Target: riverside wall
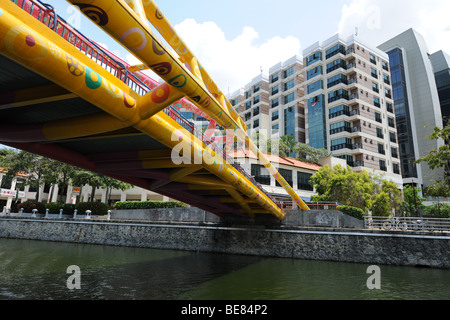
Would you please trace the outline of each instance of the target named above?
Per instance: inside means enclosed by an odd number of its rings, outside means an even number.
[[[177,223],[151,222],[142,220],[98,219],[89,220],[66,218],[61,219],[49,218],[13,217],[0,217],[0,237],[103,245],[211,252],[315,260],[361,263],[384,265],[419,266],[437,268],[450,268],[450,235],[442,233],[387,232],[349,228],[287,226],[283,225],[259,225],[253,224],[236,226],[213,222],[189,223]]]

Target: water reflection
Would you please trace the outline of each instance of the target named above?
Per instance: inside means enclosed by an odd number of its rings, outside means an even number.
[[[125,300],[222,299],[226,300],[233,299],[259,300],[268,299],[286,300],[309,299],[448,299],[450,295],[450,270],[409,268],[405,267],[381,266],[381,290],[369,290],[365,284],[369,276],[366,272],[368,265],[360,264],[312,261],[177,251],[75,244],[24,240],[0,239],[0,299],[54,299]],[[81,290],[69,290],[66,285],[67,278],[71,275],[65,272],[69,265],[78,265],[81,270]]]

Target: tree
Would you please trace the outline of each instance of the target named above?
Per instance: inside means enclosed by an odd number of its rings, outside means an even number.
[[[347,168],[337,165],[331,169],[328,165],[324,165],[316,174],[311,177],[310,182],[315,188],[319,196],[319,200],[335,201],[344,205],[357,207],[366,210],[372,206],[372,194],[374,189],[374,185],[369,174],[365,171],[359,173],[354,171],[347,166]],[[318,197],[313,197],[312,200],[316,201]]]
[[[328,150],[324,149],[320,149],[314,148],[306,144],[301,143],[297,143],[294,147],[293,151],[297,154],[297,158],[300,160],[307,161],[311,161],[317,163],[319,160],[330,156],[330,152]]]
[[[53,160],[24,151],[13,149],[9,149],[5,150],[2,150],[0,160],[0,165],[7,169],[6,179],[11,179],[20,173],[28,174],[28,177],[24,185],[34,186],[37,190],[35,199],[38,201],[40,193],[39,188],[41,185],[54,183],[54,174],[52,164]]]
[[[390,207],[389,202],[390,204],[390,198],[388,194],[386,192],[382,191],[381,193],[377,194],[373,203],[372,208],[372,215],[377,216],[388,216],[391,214]]]
[[[314,187],[318,195],[312,197],[312,201],[335,201],[347,206],[351,206],[359,208],[365,211],[371,209],[377,214],[388,215],[394,211],[396,211],[400,208],[401,200],[401,192],[395,183],[389,180],[385,180],[382,176],[372,175],[365,171],[357,172],[348,167],[345,168],[339,165],[332,168],[325,164],[316,174],[311,177],[310,182]]]
[[[92,187],[92,191],[89,200],[90,202],[94,201],[95,197],[95,193],[97,188],[106,188],[108,193],[111,189],[115,189],[126,190],[132,188],[132,185],[112,178],[95,173],[86,170],[78,169],[73,172],[71,176],[73,186],[74,185],[81,186],[80,195],[81,197],[83,186],[87,185]]]
[[[404,198],[404,200],[401,205],[401,209],[405,215],[406,216],[417,216],[419,211],[420,210],[424,208],[423,202],[425,199],[420,197],[418,193],[422,190],[420,188],[412,187],[408,185],[403,188]]]

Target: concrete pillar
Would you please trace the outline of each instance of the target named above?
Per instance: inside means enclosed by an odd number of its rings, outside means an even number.
[[[141,197],[141,201],[147,201],[147,194],[145,190],[142,190]]]
[[[120,197],[120,201],[126,201],[127,196],[125,192],[123,191],[122,190]]]

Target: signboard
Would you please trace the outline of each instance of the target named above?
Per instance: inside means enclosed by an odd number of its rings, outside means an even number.
[[[72,187],[72,193],[79,193],[81,191],[81,187]]]
[[[0,189],[0,196],[15,197],[16,195],[16,190],[4,189]],[[25,192],[23,191],[19,191],[19,197],[23,198],[24,196],[25,198]]]

